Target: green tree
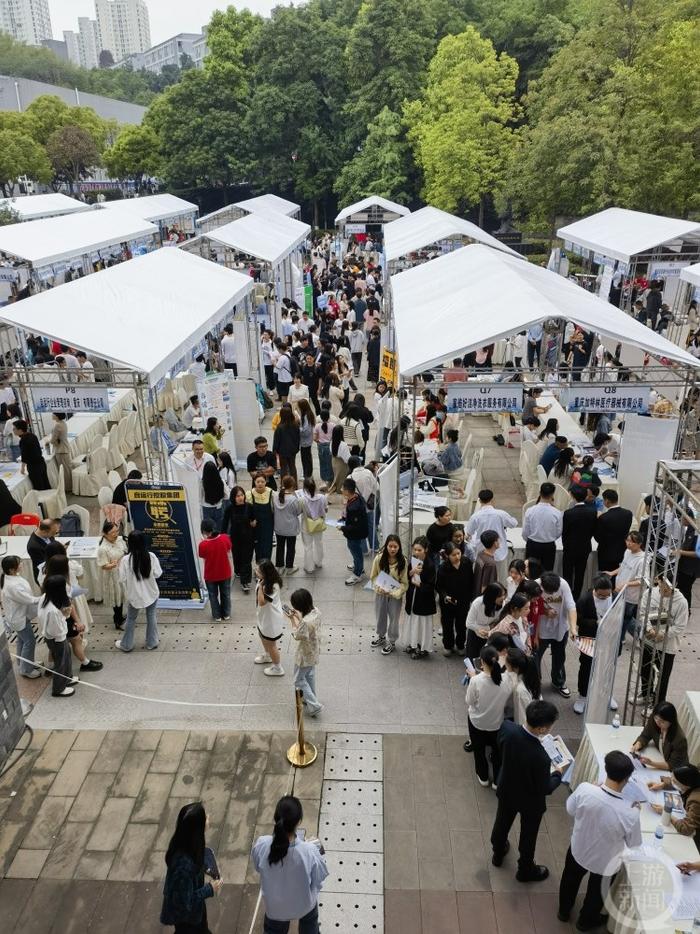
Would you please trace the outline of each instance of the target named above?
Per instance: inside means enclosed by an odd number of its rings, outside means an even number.
[[[75,125],[70,125],[57,128],[48,139],[46,149],[54,171],[54,183],[56,187],[61,183],[67,183],[72,191],[79,180],[91,176],[93,168],[99,164],[100,160],[99,150],[93,137],[87,130]]]
[[[19,176],[25,175],[36,182],[48,183],[52,177],[51,165],[47,156],[45,149],[27,134],[10,129],[2,129],[0,133],[0,187],[5,197],[10,197],[13,193],[16,180]]]
[[[19,214],[8,205],[6,204],[0,206],[0,226],[5,226],[20,222]]]
[[[99,54],[99,68],[104,69],[113,67],[115,63],[113,55],[111,51],[106,49],[102,49]]]
[[[104,152],[103,163],[112,177],[122,179],[134,179],[140,187],[144,177],[158,174],[161,167],[158,136],[150,125],[125,127],[111,147]]]
[[[490,41],[482,38],[474,27],[470,26],[458,36],[447,36],[441,42],[428,70],[427,84],[423,98],[405,105],[405,114],[415,158],[425,176],[424,193],[426,201],[444,210],[455,212],[478,204],[481,224],[487,199],[505,183],[513,134],[512,125],[518,113],[514,97],[518,70],[517,63],[505,53],[498,55]]]
[[[364,0],[350,32],[345,53],[345,59],[350,85],[349,117],[360,127],[366,127],[385,106],[398,113],[405,99],[412,100],[419,95],[424,84],[426,69],[436,47],[437,23],[431,5],[423,0]]]
[[[410,148],[406,140],[404,123],[398,114],[384,107],[368,128],[367,134],[361,146],[352,159],[344,165],[334,185],[340,204],[352,203],[372,194],[406,204],[410,202],[415,194],[413,187],[413,166]]]
[[[99,152],[103,151],[110,137],[116,130],[116,122],[102,119],[91,107],[71,107],[55,95],[42,95],[34,100],[25,110],[26,125],[29,133],[40,144],[45,145],[56,130],[66,127],[80,127],[91,136]]]

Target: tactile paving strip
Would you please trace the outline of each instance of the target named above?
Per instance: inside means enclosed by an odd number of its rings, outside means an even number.
[[[336,893],[383,895],[383,853],[359,853],[344,851],[327,851],[326,858],[329,874],[328,878],[324,884],[324,892]]]
[[[322,813],[319,820],[319,838],[323,841],[326,851],[346,851],[360,853],[383,853],[383,819],[381,815],[374,818],[364,815],[349,817],[327,815]]]
[[[329,748],[326,753],[324,772],[324,779],[347,780],[366,780],[377,781],[381,780],[383,764],[381,753],[358,750],[337,749]]]
[[[322,921],[322,927],[324,934],[330,931],[339,932],[360,932],[364,934],[384,931],[384,910],[383,897],[379,895],[332,893],[325,894],[322,890],[319,900],[319,914]]]
[[[354,733],[330,733],[327,738],[327,748],[332,749],[340,748],[345,749],[368,749],[377,752],[382,752],[382,734]]]
[[[322,815],[330,817],[334,816],[339,818],[351,815],[379,816],[383,814],[383,784],[379,782],[349,781],[324,781],[322,793],[320,810]]]

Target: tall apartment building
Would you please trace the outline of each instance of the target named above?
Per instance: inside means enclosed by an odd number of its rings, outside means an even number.
[[[151,46],[149,15],[145,0],[95,0],[97,30],[99,49],[111,51],[115,62],[119,62],[136,53],[146,52]]]
[[[70,31],[64,31],[64,40],[66,44],[68,57],[71,62],[84,68],[97,68],[99,64],[99,56],[101,49],[96,20],[92,20],[88,17],[78,17],[78,32]]]
[[[193,45],[192,57],[196,68],[203,68],[204,59],[209,53],[207,42],[207,26],[203,26],[202,33],[194,42]]]
[[[194,43],[201,38],[200,34],[186,33],[181,33],[152,47],[144,52],[131,57],[134,68],[142,68],[159,74],[166,65],[181,65],[183,55],[187,55],[194,60]]]
[[[53,35],[48,0],[0,0],[0,31],[8,33],[19,41],[36,46],[40,46],[43,40],[53,39]]]

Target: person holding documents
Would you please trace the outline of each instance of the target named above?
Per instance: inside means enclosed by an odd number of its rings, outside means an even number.
[[[606,780],[600,786],[583,781],[566,801],[566,810],[575,820],[560,885],[558,919],[568,923],[582,879],[588,873],[587,890],[576,925],[576,931],[590,931],[606,924],[602,915],[603,899],[601,889],[602,879],[614,875],[619,869],[624,848],[640,846],[642,841],[639,809],[623,799],[622,792],[634,770],[631,758],[622,751],[612,751],[604,757]]]
[[[683,816],[679,814],[671,816],[671,823],[678,833],[688,836],[694,836],[694,841],[700,850],[700,769],[693,765],[686,765],[673,770],[673,776],[662,776],[659,782],[648,782],[648,788],[653,791],[677,791],[680,795],[682,806],[685,812]],[[652,809],[660,815],[663,811],[663,805],[651,804]]]

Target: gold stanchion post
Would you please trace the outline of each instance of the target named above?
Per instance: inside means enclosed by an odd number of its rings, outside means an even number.
[[[289,762],[295,766],[301,768],[311,765],[316,760],[318,753],[316,747],[312,744],[305,741],[303,715],[303,692],[299,689],[295,690],[296,702],[297,740],[287,751],[287,757]]]

